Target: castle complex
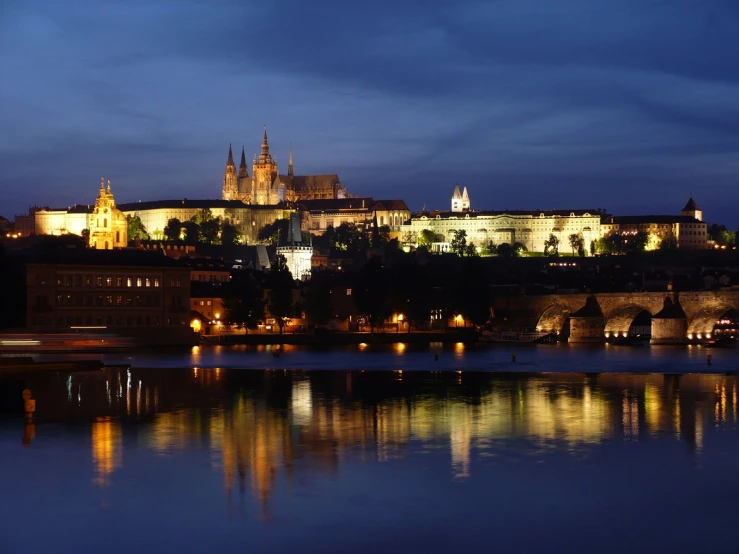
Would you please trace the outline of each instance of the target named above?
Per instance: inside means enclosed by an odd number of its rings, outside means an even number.
[[[32,208],[27,216],[18,216],[15,228],[23,234],[89,234],[89,246],[101,249],[123,248],[128,244],[126,216],[137,216],[153,239],[163,240],[165,227],[172,218],[186,223],[204,210],[236,227],[245,244],[255,244],[260,228],[279,219],[291,218],[291,229],[298,229],[318,235],[346,223],[365,229],[375,221],[407,245],[417,244],[424,230],[433,232],[432,252],[445,252],[450,250],[452,240],[458,231],[465,231],[467,243],[480,247],[519,243],[530,252],[544,252],[546,241],[553,235],[559,239],[562,250],[566,250],[571,236],[577,235],[588,252],[593,241],[612,234],[631,235],[646,233],[649,238],[647,249],[654,249],[666,241],[678,248],[703,249],[708,247],[707,224],[702,221],[703,213],[691,197],[679,215],[635,216],[613,216],[600,209],[578,210],[472,210],[468,187],[454,186],[449,210],[411,212],[402,199],[375,200],[371,197],[350,197],[336,174],[295,175],[292,148],[290,150],[286,174],[279,174],[277,159],[272,156],[265,126],[260,154],[254,156],[250,174],[243,146],[237,170],[230,145],[222,185],[221,199],[190,200],[186,199],[156,200],[116,205],[108,182],[107,190],[102,182],[95,205],[76,205],[66,209]],[[291,248],[308,248],[292,235]]]
[[[282,176],[278,171],[277,159],[272,157],[268,141],[267,131],[265,126],[260,155],[253,158],[252,173],[250,177],[246,161],[246,155],[243,146],[238,174],[234,163],[232,149],[230,145],[223,181],[222,200],[240,200],[246,204],[273,205],[282,202],[296,202],[302,200],[329,199],[338,199],[346,197],[346,190],[341,184],[337,174],[313,175],[295,175],[292,150],[290,149],[287,174]]]

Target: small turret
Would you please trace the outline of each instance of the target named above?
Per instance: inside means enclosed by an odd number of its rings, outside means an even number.
[[[681,212],[681,215],[691,217],[693,217],[701,222],[703,214],[702,211],[692,197],[690,197],[687,203]]]
[[[287,175],[291,177],[294,176],[293,154],[291,145],[290,144],[289,156],[287,172]]]
[[[230,143],[226,168],[224,174],[222,193],[222,200],[234,200],[238,199],[237,175],[233,159],[232,147]]]

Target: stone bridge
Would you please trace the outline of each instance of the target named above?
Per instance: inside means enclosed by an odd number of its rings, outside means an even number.
[[[536,295],[498,298],[493,302],[493,311],[497,314],[505,313],[509,320],[514,320],[522,325],[556,333],[572,342],[602,342],[609,339],[627,336],[635,320],[651,320],[651,344],[679,344],[691,342],[700,342],[710,339],[717,321],[729,314],[739,313],[739,291],[700,291],[696,292],[658,292]]]

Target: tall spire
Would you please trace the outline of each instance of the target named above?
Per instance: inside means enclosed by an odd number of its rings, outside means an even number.
[[[294,175],[293,154],[291,145],[290,143],[289,156],[287,174],[288,176],[292,176]]]
[[[245,153],[245,149],[242,145],[242,150],[241,157],[239,175],[241,177],[248,177],[248,170],[246,162]]]
[[[260,163],[261,162],[263,163],[269,161],[270,157],[268,139],[266,124],[264,127],[263,141],[261,149]]]
[[[234,164],[231,144],[229,144],[229,151],[228,155],[227,166],[233,166]]]
[[[105,178],[103,177],[101,177],[100,188],[100,196],[102,196],[105,192]]]

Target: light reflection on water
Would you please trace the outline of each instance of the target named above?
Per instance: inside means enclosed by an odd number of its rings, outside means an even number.
[[[475,497],[476,487],[511,487],[500,480],[535,479],[538,471],[531,461],[584,472],[587,459],[599,460],[600,470],[590,477],[592,488],[616,499],[622,494],[608,480],[628,466],[683,468],[673,478],[689,480],[696,465],[715,464],[715,479],[724,480],[725,463],[717,463],[731,439],[734,470],[739,453],[737,423],[737,377],[724,375],[523,374],[327,371],[249,371],[195,368],[187,370],[108,370],[105,375],[34,375],[0,384],[12,393],[29,386],[37,399],[35,436],[25,451],[20,439],[24,425],[15,417],[0,418],[0,449],[13,454],[0,459],[0,475],[16,475],[21,481],[34,479],[33,470],[65,475],[72,490],[104,489],[107,509],[131,505],[125,497],[145,479],[147,487],[164,495],[168,502],[206,518],[242,507],[253,521],[292,528],[300,518],[314,517],[302,510],[325,510],[329,517],[341,519],[342,510],[330,504],[368,480],[375,489],[364,495],[366,521],[382,520],[385,507],[371,503],[374,496],[422,494],[495,511],[499,517],[511,517]],[[142,477],[152,468],[181,476],[183,482],[176,488],[164,488],[168,477]],[[302,494],[317,494],[324,499],[313,509],[301,505]],[[265,548],[277,546],[269,532],[257,529]],[[53,446],[66,453],[65,458],[46,457],[46,451]],[[475,485],[450,492],[444,482]],[[409,514],[408,533],[421,523]],[[88,447],[73,438],[81,434],[89,436]],[[70,426],[71,431],[58,434],[58,422]],[[85,480],[83,457],[92,460]],[[117,518],[137,518],[132,512],[119,512]],[[12,491],[13,483],[0,477],[0,484]],[[568,482],[573,478],[559,472],[556,478]],[[201,488],[206,501],[192,497]],[[229,528],[228,533],[236,540],[240,531]],[[480,517],[457,506],[468,518]],[[651,497],[638,499],[649,509]]]

